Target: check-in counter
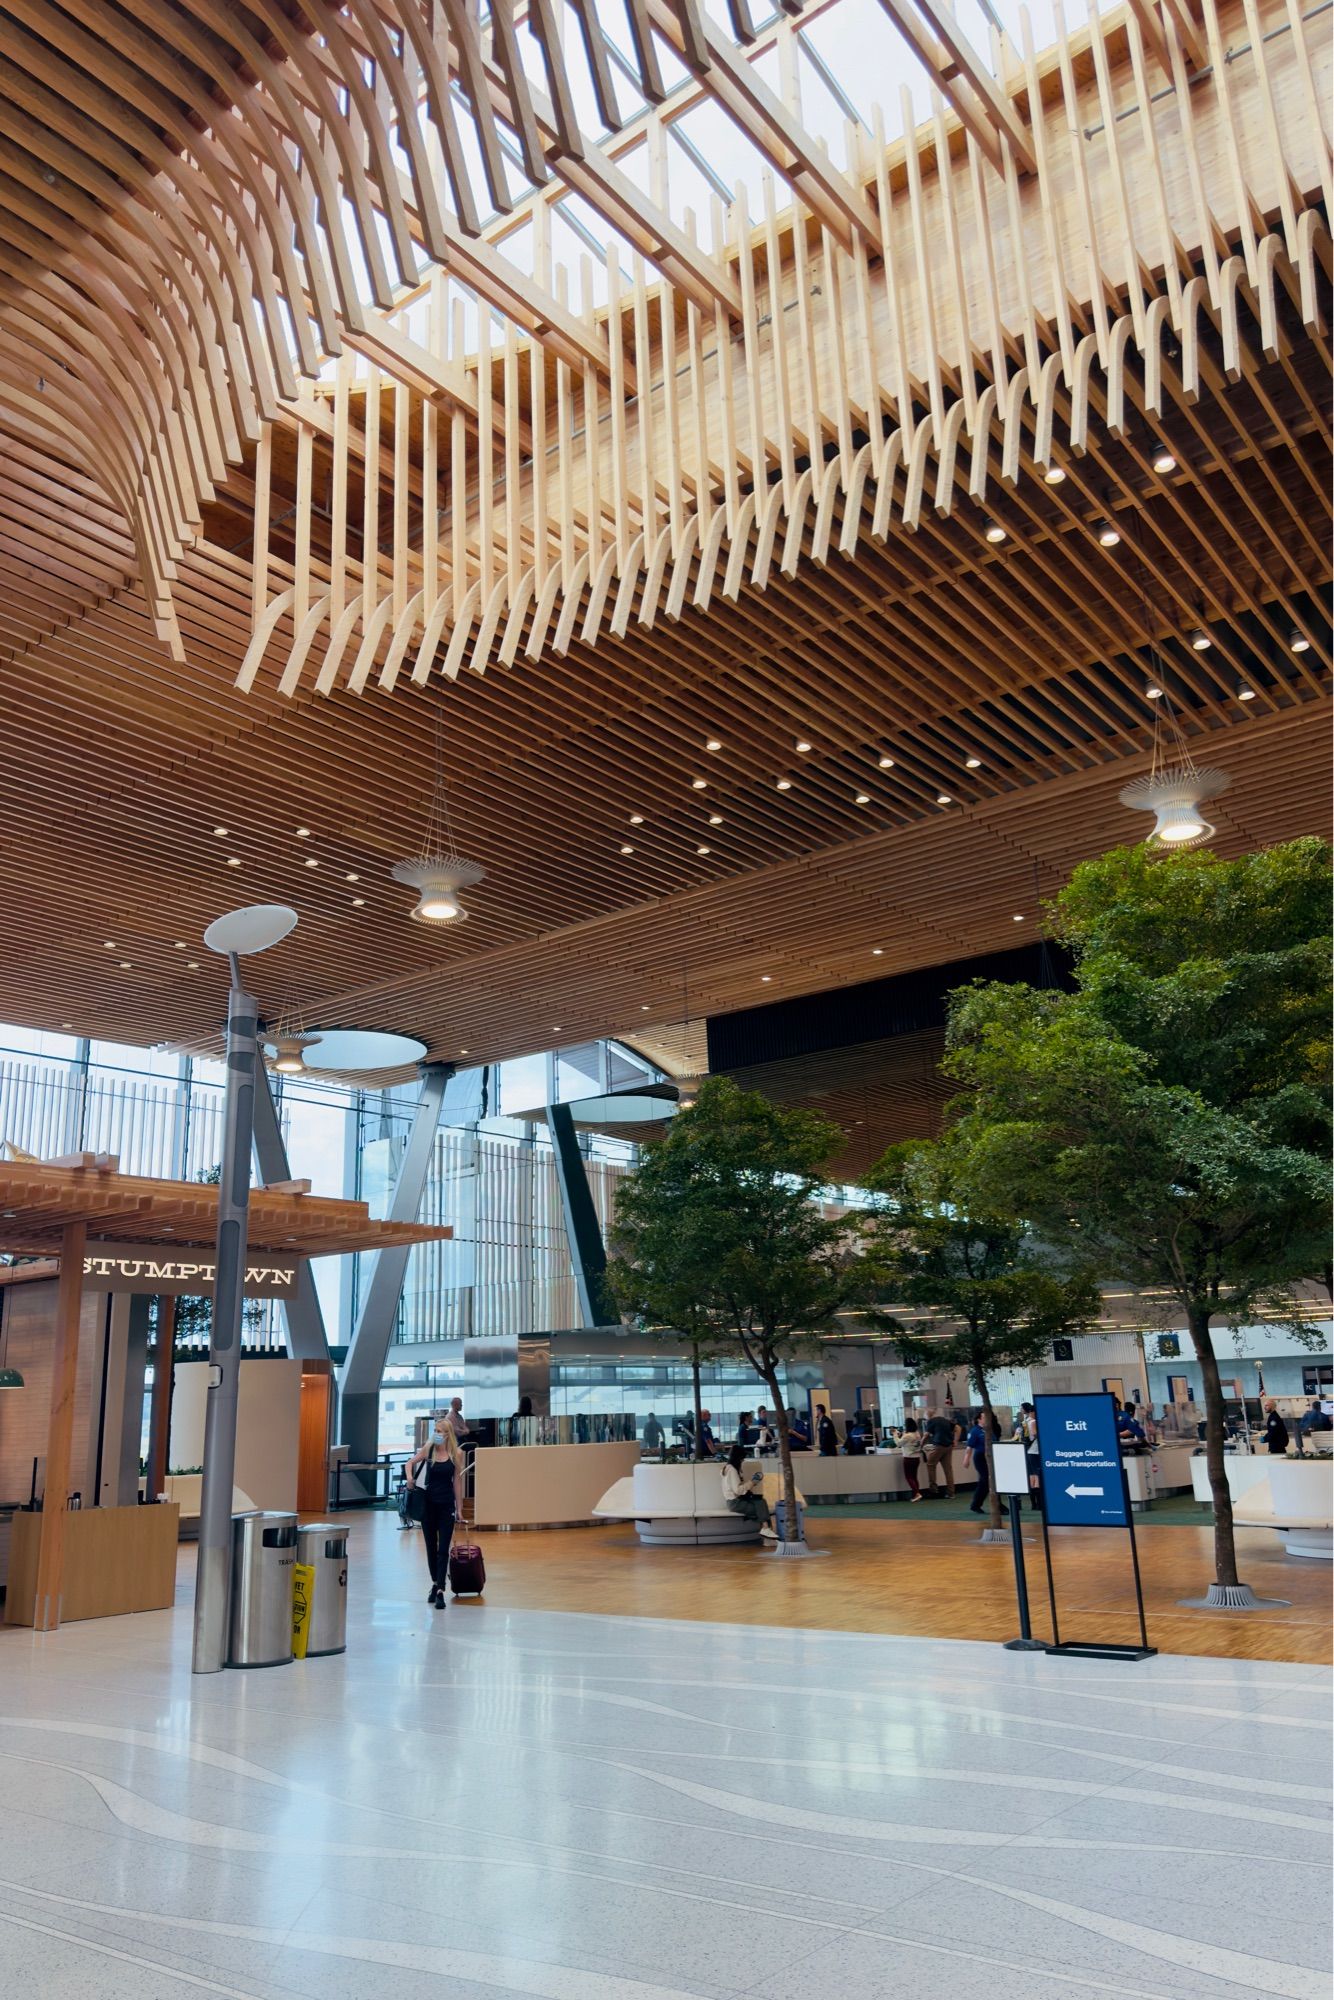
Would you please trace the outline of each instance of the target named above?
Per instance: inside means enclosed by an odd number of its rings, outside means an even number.
[[[1265,1454],[1230,1454],[1225,1455],[1225,1467],[1229,1491],[1234,1502],[1255,1486],[1266,1480],[1273,1461]],[[1190,1461],[1192,1489],[1195,1498],[1203,1504],[1212,1506],[1212,1494],[1205,1455],[1201,1454]]]
[[[810,1503],[825,1503],[846,1500],[868,1501],[906,1496],[911,1492],[903,1467],[903,1452],[896,1450],[884,1450],[863,1456],[825,1456],[812,1452],[794,1454],[794,1464],[802,1491]],[[959,1447],[954,1450],[954,1475],[956,1487],[973,1486],[977,1476],[966,1449]],[[925,1460],[919,1462],[918,1481],[923,1492],[928,1488]],[[937,1479],[939,1490],[944,1491],[943,1465]]]
[[[564,1526],[591,1524],[597,1502],[616,1481],[629,1474],[640,1461],[641,1447],[636,1440],[600,1444],[480,1447],[474,1454],[474,1524],[480,1528]]]

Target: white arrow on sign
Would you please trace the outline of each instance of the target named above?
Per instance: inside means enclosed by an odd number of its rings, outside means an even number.
[[[1079,1486],[1072,1484],[1065,1489],[1069,1497],[1102,1497],[1104,1493],[1104,1488],[1100,1486]]]

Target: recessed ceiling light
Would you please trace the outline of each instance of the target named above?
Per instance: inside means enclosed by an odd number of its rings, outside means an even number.
[[[1044,474],[1045,484],[1056,485],[1063,482],[1067,476],[1064,468],[1057,465],[1050,465]]]
[[[305,862],[305,866],[309,869],[317,869],[320,865],[318,859],[314,857],[309,857]]]
[[[1208,650],[1212,645],[1212,637],[1202,628],[1198,628],[1191,633],[1190,643],[1193,650],[1198,651]]]
[[[358,908],[364,907],[366,899],[358,897],[351,900],[351,907]]]
[[[886,770],[894,768],[894,761],[891,757],[883,756],[878,760],[880,769]]]
[[[187,969],[199,969],[199,961],[189,961],[187,964]]]
[[[640,1010],[644,1012],[650,1011],[649,1003],[642,1003]]]
[[[174,945],[174,949],[182,949],[186,948],[185,941],[176,941]]]
[[[697,846],[696,853],[700,856],[707,856],[711,851],[709,847],[701,844]]]
[[[117,944],[113,941],[105,941],[104,948],[109,950],[113,950],[117,949]]]
[[[132,969],[132,962],[128,961],[120,961],[120,969]]]
[[[639,825],[643,823],[643,816],[637,813],[630,816],[629,821],[629,825]]]
[[[1289,642],[1290,650],[1296,653],[1301,653],[1310,649],[1310,640],[1295,627],[1290,633]]]
[[[692,788],[698,791],[701,791],[707,788],[707,781],[698,777],[692,780]]]
[[[982,760],[977,755],[971,755],[965,759],[965,768],[972,770],[980,768]]]
[[[810,752],[812,748],[812,744],[808,741],[803,739],[798,739],[795,743],[795,749],[798,754],[805,754]]]
[[[295,836],[299,839],[305,839],[310,837],[310,829],[306,827],[298,827],[295,831]]]
[[[950,795],[942,793],[937,795],[937,805],[946,806],[952,803],[952,799]]]
[[[1007,532],[1003,526],[994,520],[988,520],[985,529],[985,539],[992,544],[999,544],[1007,538]]]
[[[1023,914],[1019,913],[1015,913],[1012,919],[1015,923],[1019,923],[1025,921]]]
[[[1101,546],[1108,548],[1118,545],[1121,540],[1120,533],[1110,521],[1104,520],[1098,527],[1098,540]]]
[[[1244,682],[1237,685],[1237,699],[1243,702],[1249,702],[1256,698],[1255,690]]]
[[[71,1029],[73,1025],[70,1021],[61,1022],[61,1027],[66,1030]]]
[[[239,857],[232,856],[228,858],[226,865],[231,868],[238,868],[242,865]]]
[[[856,793],[854,802],[861,807],[870,803],[870,795],[863,793]]]
[[[345,874],[345,880],[350,883],[355,883],[359,881],[359,874],[354,872]]]
[[[720,752],[723,746],[720,739],[712,737],[706,741],[706,750],[710,752]]]
[[[711,814],[708,819],[709,826],[719,826],[723,824],[723,817],[718,814]]]
[[[872,948],[872,956],[879,956],[883,955],[883,948],[878,948]]]
[[[761,983],[771,983],[771,975],[761,975]]]
[[[551,1032],[558,1033],[563,1032],[562,1024],[553,1024]]]
[[[466,1055],[470,1053],[470,1050],[467,1048],[463,1048],[458,1052],[462,1055]]]
[[[215,826],[213,832],[216,837],[226,837],[228,833],[228,829],[223,826]]]
[[[792,781],[787,778],[780,778],[776,783],[776,788],[781,791],[784,791],[792,788]]]
[[[622,844],[620,848],[620,853],[624,856],[632,855],[635,852],[633,846],[629,844]]]
[[[1152,461],[1153,470],[1161,474],[1168,474],[1175,470],[1177,466],[1176,458],[1169,452],[1164,450],[1156,453]]]
[[[1163,692],[1162,686],[1152,681],[1146,684],[1144,692],[1147,699],[1154,700],[1162,698]]]

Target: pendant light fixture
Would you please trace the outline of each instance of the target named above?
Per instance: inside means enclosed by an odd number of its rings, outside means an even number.
[[[1204,844],[1214,836],[1215,828],[1203,815],[1202,805],[1225,791],[1231,783],[1229,775],[1218,768],[1196,765],[1180,728],[1166,691],[1155,703],[1152,759],[1149,773],[1120,790],[1120,801],[1129,808],[1155,813],[1155,825],[1144,844],[1153,852],[1181,852]]]
[[[321,1036],[279,1031],[272,1034],[266,1038],[266,1046],[271,1052],[268,1065],[276,1074],[291,1075],[305,1073],[304,1050],[320,1042]]]
[[[414,922],[431,927],[461,923],[468,916],[459,891],[484,879],[485,869],[459,855],[449,812],[444,784],[440,709],[437,709],[435,737],[435,776],[433,793],[422,846],[417,856],[392,865],[392,878],[416,890],[419,898],[410,916]]]

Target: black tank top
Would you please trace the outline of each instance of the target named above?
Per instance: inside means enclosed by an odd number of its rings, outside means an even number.
[[[440,1459],[433,1457],[428,1462],[426,1492],[428,1500],[434,1505],[452,1509],[454,1504],[454,1466],[448,1458]]]

